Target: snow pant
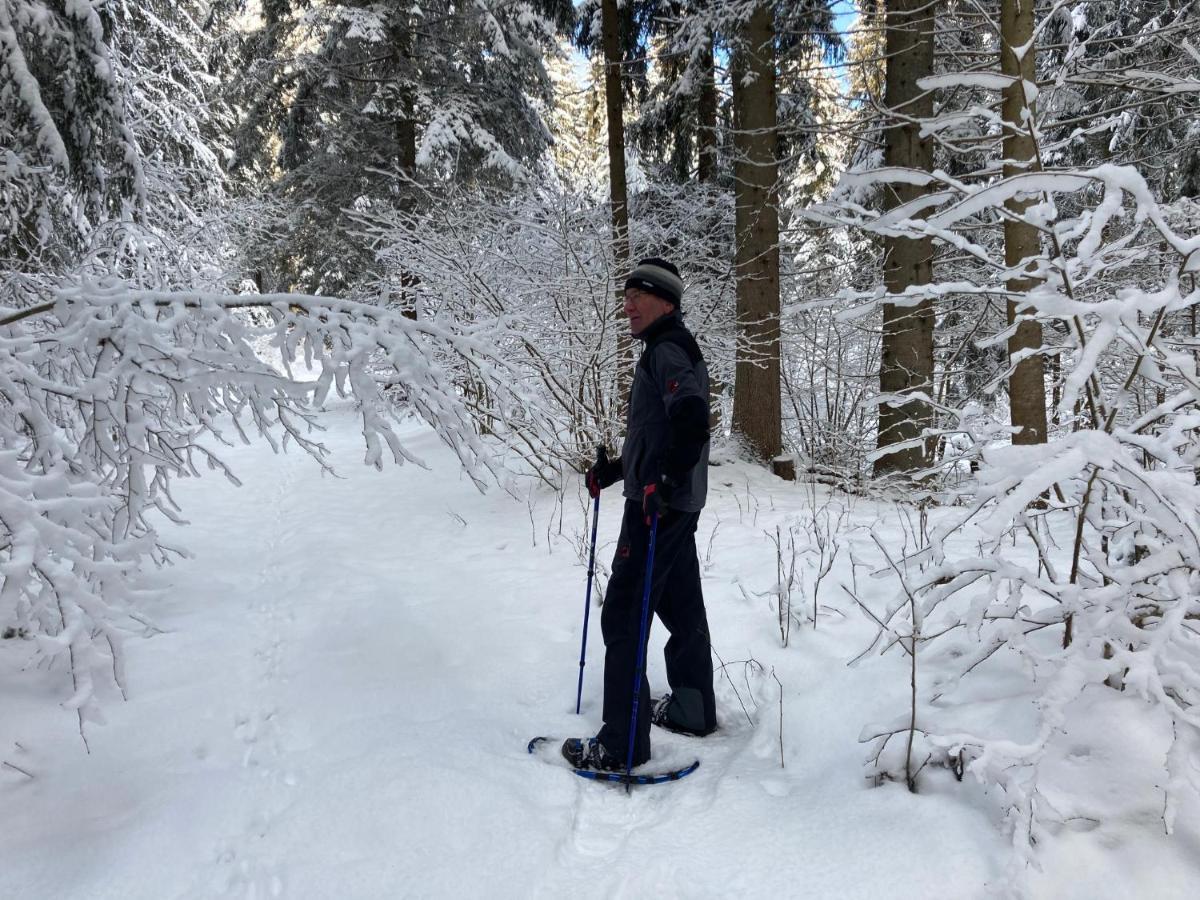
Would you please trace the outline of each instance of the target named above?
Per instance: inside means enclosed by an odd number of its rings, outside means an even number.
[[[712,657],[695,541],[699,512],[671,511],[659,520],[649,602],[650,614],[656,614],[671,634],[665,648],[667,677],[673,696],[670,712],[672,721],[695,732],[706,733],[716,728]],[[605,647],[603,725],[597,737],[609,753],[624,761],[628,751],[629,733],[650,530],[639,502],[627,500],[616,552],[602,610],[602,631]],[[650,733],[651,701],[648,680],[642,673],[633,758],[635,767],[650,759]]]

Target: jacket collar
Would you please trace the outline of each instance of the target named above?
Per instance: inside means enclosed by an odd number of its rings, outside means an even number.
[[[632,335],[635,339],[640,340],[648,345],[667,330],[678,327],[683,327],[682,320],[677,310],[661,317],[637,335]]]

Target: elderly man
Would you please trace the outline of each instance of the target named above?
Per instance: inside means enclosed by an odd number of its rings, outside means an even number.
[[[708,373],[697,343],[680,319],[684,287],[675,265],[656,257],[641,260],[625,282],[624,308],[632,335],[644,344],[631,389],[622,457],[612,461],[600,460],[587,472],[586,481],[591,496],[621,479],[626,505],[602,614],[602,631],[606,649],[604,679],[603,726],[595,738],[571,738],[563,744],[562,753],[574,767],[610,771],[624,770],[629,743],[634,679],[638,656],[646,564],[652,516],[659,515],[649,605],[671,634],[665,649],[667,676],[671,691],[651,707],[648,679],[642,674],[632,760],[634,767],[651,758],[650,724],[701,737],[717,728],[711,653],[695,540],[698,518],[706,500],[709,442]]]

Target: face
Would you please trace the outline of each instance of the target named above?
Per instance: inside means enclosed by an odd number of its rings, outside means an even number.
[[[630,333],[635,336],[639,334],[661,317],[670,313],[675,309],[674,305],[658,296],[636,288],[630,288],[624,291],[624,311],[629,320]]]

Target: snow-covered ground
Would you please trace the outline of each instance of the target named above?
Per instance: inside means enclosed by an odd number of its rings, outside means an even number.
[[[578,549],[585,526],[583,505],[570,501],[559,517],[549,490],[533,490],[528,505],[497,489],[481,496],[430,432],[414,424],[405,439],[430,466],[367,470],[351,414],[344,407],[328,417],[337,479],[299,452],[275,456],[262,444],[225,453],[245,484],[239,489],[214,476],[177,486],[191,525],[170,535],[195,555],[163,576],[173,587],[150,615],[165,633],[128,643],[129,700],[106,696],[107,725],[88,727],[89,756],[71,714],[55,706],[71,692],[63,669],[25,671],[34,647],[22,640],[0,641],[0,759],[32,775],[0,767],[0,898],[682,897],[967,898],[1003,888],[1008,849],[996,804],[969,780],[959,785],[947,770],[925,770],[917,796],[900,784],[869,785],[863,777],[862,727],[903,713],[909,685],[899,653],[847,667],[873,633],[837,585],[850,576],[847,552],[821,590],[828,610],[817,627],[796,625],[785,649],[766,594],[776,580],[775,548],[765,534],[810,506],[804,490],[737,463],[712,469],[713,495],[698,532],[714,646],[726,666],[718,684],[722,731],[702,742],[655,733],[656,764],[700,757],[702,767],[684,782],[623,793],[527,756],[524,745],[533,734],[586,735],[597,729],[602,651],[597,617],[589,643],[582,717],[573,715],[585,576]],[[1065,765],[1093,787],[1101,818],[1079,814],[1042,850],[1045,869],[1031,881],[1039,897],[1191,897],[1200,879],[1200,833],[1194,808],[1171,839],[1163,835],[1152,777],[1121,778],[1124,760],[1081,736]],[[601,557],[611,558],[621,504],[614,488],[601,503]],[[656,692],[664,687],[661,626],[653,635],[649,675]],[[900,536],[890,511],[864,503],[855,512]],[[865,528],[852,539],[858,559],[875,559]],[[1138,734],[1121,737],[1136,752]]]

